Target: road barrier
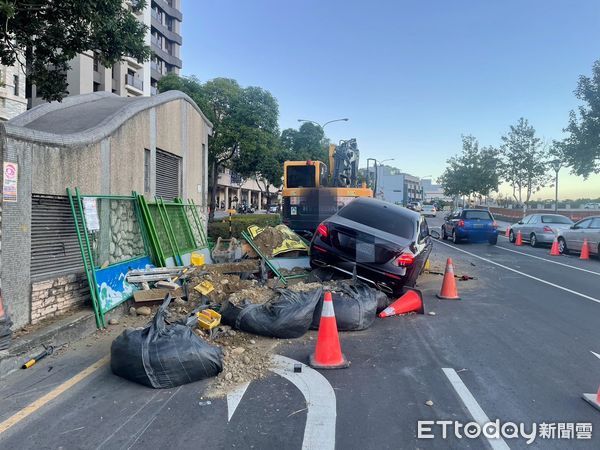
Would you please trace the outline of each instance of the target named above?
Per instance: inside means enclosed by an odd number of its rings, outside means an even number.
[[[326,291],[324,295],[323,304],[315,352],[309,356],[309,365],[314,368],[321,369],[335,369],[348,367],[349,363],[343,354],[341,349],[335,316],[331,292]]]
[[[380,319],[391,316],[413,312],[416,312],[420,314],[424,314],[424,307],[421,290],[406,288],[406,292],[379,314]]]
[[[550,253],[551,256],[561,256],[561,254],[559,250],[559,246],[557,238],[555,237],[553,241],[553,242]]]
[[[460,300],[457,289],[455,279],[452,259],[448,257],[446,266],[442,285],[441,290],[437,297],[441,299],[456,300]]]
[[[517,234],[517,235],[515,243],[516,246],[521,246],[523,245],[522,238],[522,234],[520,230],[519,230]]]
[[[590,258],[589,251],[589,247],[587,239],[584,238],[584,240],[581,251],[580,255],[580,259],[583,260],[589,260]]]

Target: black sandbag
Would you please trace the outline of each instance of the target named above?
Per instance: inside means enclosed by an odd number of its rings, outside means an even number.
[[[389,306],[391,302],[391,301],[387,294],[382,291],[378,290],[376,290],[375,294],[377,301],[377,307],[376,312],[379,313]]]
[[[126,330],[114,340],[111,346],[111,368],[114,374],[143,385],[155,388],[170,388],[202,379],[216,376],[223,368],[223,354],[220,348],[207,343],[194,334],[191,327],[192,320],[187,326],[184,322],[166,323],[167,308],[172,298],[168,294],[152,321],[143,330]]]
[[[263,304],[244,304],[238,314],[234,326],[237,329],[251,333],[265,336],[288,339],[300,337],[307,332],[311,324],[315,307],[323,295],[321,288],[308,292],[295,292],[281,288],[276,290],[276,295],[270,300]]]
[[[243,307],[232,303],[228,300],[223,302],[219,312],[221,316],[221,323],[233,327],[235,327],[236,322],[241,311],[242,311]]]
[[[359,282],[355,284],[341,283],[335,284],[332,288],[332,298],[338,331],[356,331],[368,328],[375,321],[380,291]],[[323,300],[321,299],[315,309],[311,326],[312,329],[318,329],[321,317],[321,313]]]

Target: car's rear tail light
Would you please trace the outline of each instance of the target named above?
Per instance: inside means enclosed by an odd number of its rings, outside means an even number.
[[[402,253],[401,255],[396,258],[395,262],[397,266],[404,267],[412,265],[414,261],[414,255],[411,253]]]
[[[554,233],[553,229],[552,228],[548,226],[544,226],[543,231],[545,233]]]
[[[462,220],[459,220],[457,225],[459,228],[464,227],[465,223],[464,220],[460,219]]]
[[[329,236],[329,231],[325,223],[321,223],[317,228],[316,232],[319,235],[323,238],[327,239]]]

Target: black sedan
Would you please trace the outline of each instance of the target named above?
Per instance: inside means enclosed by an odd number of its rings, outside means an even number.
[[[337,213],[319,225],[312,239],[310,257],[312,267],[329,267],[351,275],[355,268],[358,277],[374,284],[386,293],[396,295],[400,293],[403,286],[413,287],[432,249],[432,244],[426,220],[418,213],[393,204],[371,198],[356,198]]]

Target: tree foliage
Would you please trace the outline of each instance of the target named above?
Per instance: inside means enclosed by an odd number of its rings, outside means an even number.
[[[566,164],[572,168],[573,173],[587,178],[592,173],[600,173],[600,59],[594,63],[591,77],[580,75],[575,94],[578,99],[584,102],[576,111],[570,111],[568,126],[563,130],[568,133],[563,143],[563,153]]]
[[[279,114],[277,101],[269,92],[259,87],[241,87],[234,79],[218,78],[203,83],[194,77],[181,77],[171,74],[162,78],[158,85],[160,92],[176,89],[185,92],[195,101],[213,124],[213,133],[209,140],[208,156],[210,168],[209,179],[211,216],[216,204],[216,189],[218,169],[223,166],[229,167],[244,177],[252,177],[258,180],[266,179],[276,185],[280,184],[282,168],[278,171],[275,162],[280,157],[278,119]]]
[[[514,199],[520,203],[529,202],[533,193],[537,192],[551,180],[548,163],[548,152],[540,138],[536,137],[536,132],[526,119],[520,118],[516,125],[511,125],[508,133],[502,137],[501,153],[503,161],[503,179],[511,185]]]
[[[70,68],[69,62],[78,54],[88,51],[96,51],[103,66],[110,67],[125,56],[130,56],[139,60],[147,60],[150,56],[150,48],[143,43],[148,28],[142,23],[127,9],[123,7],[121,0],[72,0],[67,2],[58,0],[0,0],[0,62],[5,65],[12,65],[18,61],[26,67],[28,83],[36,84],[37,94],[49,101],[60,100],[67,94],[67,72]],[[133,11],[144,9],[145,1],[134,2]]]
[[[498,169],[500,162],[497,156],[497,150],[492,147],[486,147],[480,148],[477,139],[470,135],[466,136],[462,136],[462,151],[460,155],[450,158],[447,162],[447,166],[444,172],[438,181],[442,186],[444,190],[444,194],[448,196],[479,196],[488,195],[493,191],[498,190],[499,178],[499,174]]]
[[[325,137],[323,129],[319,126],[310,122],[304,122],[297,130],[290,128],[283,130],[281,137],[281,142],[282,148],[288,153],[288,159],[295,160],[318,160],[328,164],[328,152],[329,142]]]

